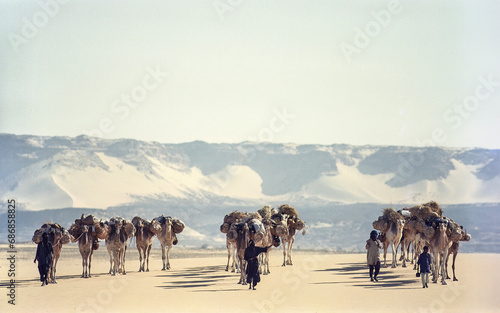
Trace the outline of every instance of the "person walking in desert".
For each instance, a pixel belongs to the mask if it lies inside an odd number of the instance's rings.
[[[47,233],[42,233],[42,241],[38,243],[34,263],[38,260],[38,267],[40,275],[40,281],[42,282],[41,286],[48,285],[48,275],[50,268],[53,256],[53,249],[51,243],[49,242]]]
[[[254,240],[249,240],[249,246],[245,250],[244,254],[244,258],[247,262],[246,275],[247,273],[247,282],[249,285],[249,289],[252,289],[252,282],[253,284],[253,290],[255,290],[255,287],[260,280],[259,267],[258,255],[263,252],[265,252],[272,246],[266,247],[256,247]]]
[[[367,263],[369,267],[369,272],[371,281],[378,281],[377,277],[379,273],[380,269],[380,254],[379,249],[382,249],[381,243],[378,239],[378,235],[377,231],[373,230],[370,234],[370,239],[366,240],[367,258]]]

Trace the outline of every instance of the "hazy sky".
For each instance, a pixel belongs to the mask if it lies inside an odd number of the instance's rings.
[[[0,0],[0,133],[75,136],[85,133],[110,138],[132,138],[172,143],[200,140],[215,142],[261,141],[328,144],[417,145],[500,148],[500,1],[308,1],[240,0],[178,1],[67,1],[44,0],[38,1]]]

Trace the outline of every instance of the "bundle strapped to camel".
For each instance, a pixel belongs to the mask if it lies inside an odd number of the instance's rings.
[[[426,220],[431,215],[435,215],[431,213],[435,213],[437,216],[442,217],[443,215],[443,211],[439,206],[439,204],[434,201],[430,201],[430,202],[417,206],[411,207],[409,210],[412,217],[416,216],[421,219]]]
[[[32,241],[37,244],[42,241],[42,234],[45,233],[49,234],[52,233],[58,237],[59,237],[59,242],[62,244],[66,244],[70,242],[71,240],[71,236],[69,232],[64,228],[58,224],[56,223],[44,223],[39,229],[35,230],[33,237],[32,236]]]
[[[257,211],[263,219],[270,218],[272,215],[272,210],[271,206],[267,205],[266,205],[262,207],[262,208]]]
[[[93,236],[99,239],[103,240],[107,239],[108,235],[109,229],[108,225],[92,215],[85,216],[83,213],[80,219],[76,219],[74,223],[70,226],[69,232],[73,238],[71,241],[75,243],[82,234],[83,234],[84,230],[84,226],[88,226],[88,231],[92,233]]]
[[[231,225],[232,224],[236,222],[239,222],[242,218],[247,217],[247,214],[239,211],[233,211],[232,213],[225,215],[223,222],[223,223],[220,227],[220,231],[223,233],[228,233]]]
[[[174,233],[178,234],[182,232],[185,227],[184,221],[183,223],[180,219],[173,219],[173,221],[172,221]]]
[[[151,221],[144,219],[140,217],[137,216],[132,219],[132,223],[135,227],[137,232],[138,227],[143,227],[151,232],[151,233],[156,234],[160,233],[162,229],[161,224],[156,220],[155,219]]]
[[[290,216],[297,217],[298,217],[298,213],[295,208],[287,204],[283,204],[278,208],[278,212],[281,214],[286,214]]]
[[[378,219],[372,223],[373,228],[379,230],[384,233],[388,231],[391,222],[395,223],[399,220],[404,218],[403,216],[392,208],[387,208],[383,209],[383,215],[378,217]]]
[[[166,218],[162,213],[162,215],[153,219],[153,221],[157,221],[159,224],[163,225],[167,224],[167,222],[171,224],[173,231],[177,234],[182,232],[185,227],[185,224],[179,219],[174,219],[170,216],[166,216]]]

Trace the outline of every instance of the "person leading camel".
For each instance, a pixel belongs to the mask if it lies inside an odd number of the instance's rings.
[[[417,263],[420,267],[420,274],[422,282],[423,288],[428,288],[429,277],[430,269],[430,265],[432,264],[432,260],[431,256],[428,252],[428,247],[424,245],[423,251],[424,252],[420,255]]]
[[[42,282],[41,286],[48,285],[48,275],[53,256],[53,249],[51,244],[48,240],[48,236],[47,233],[42,233],[42,241],[38,243],[34,263],[38,260],[38,267],[40,275],[40,281]]]
[[[382,249],[381,242],[377,239],[378,235],[377,231],[373,230],[370,234],[370,239],[368,239],[366,243],[367,255],[367,263],[369,267],[369,272],[371,281],[378,281],[377,277],[379,273],[380,269],[380,254],[379,249]],[[375,269],[375,274],[374,272]]]
[[[260,280],[259,267],[258,255],[263,252],[265,252],[272,246],[266,247],[256,247],[254,240],[249,240],[249,246],[245,250],[244,254],[244,258],[247,262],[246,275],[247,273],[247,282],[249,285],[249,289],[252,289],[252,282],[253,284],[253,290],[255,290],[255,287]]]

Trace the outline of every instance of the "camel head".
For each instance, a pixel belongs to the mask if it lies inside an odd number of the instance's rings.
[[[471,239],[471,235],[467,233],[467,231],[462,229],[462,235],[460,241],[470,241]]]
[[[442,232],[446,232],[448,227],[448,223],[444,222],[440,223],[439,222],[437,229],[438,230]]]
[[[403,219],[398,219],[397,224],[398,229],[403,229],[405,225],[406,221]]]

